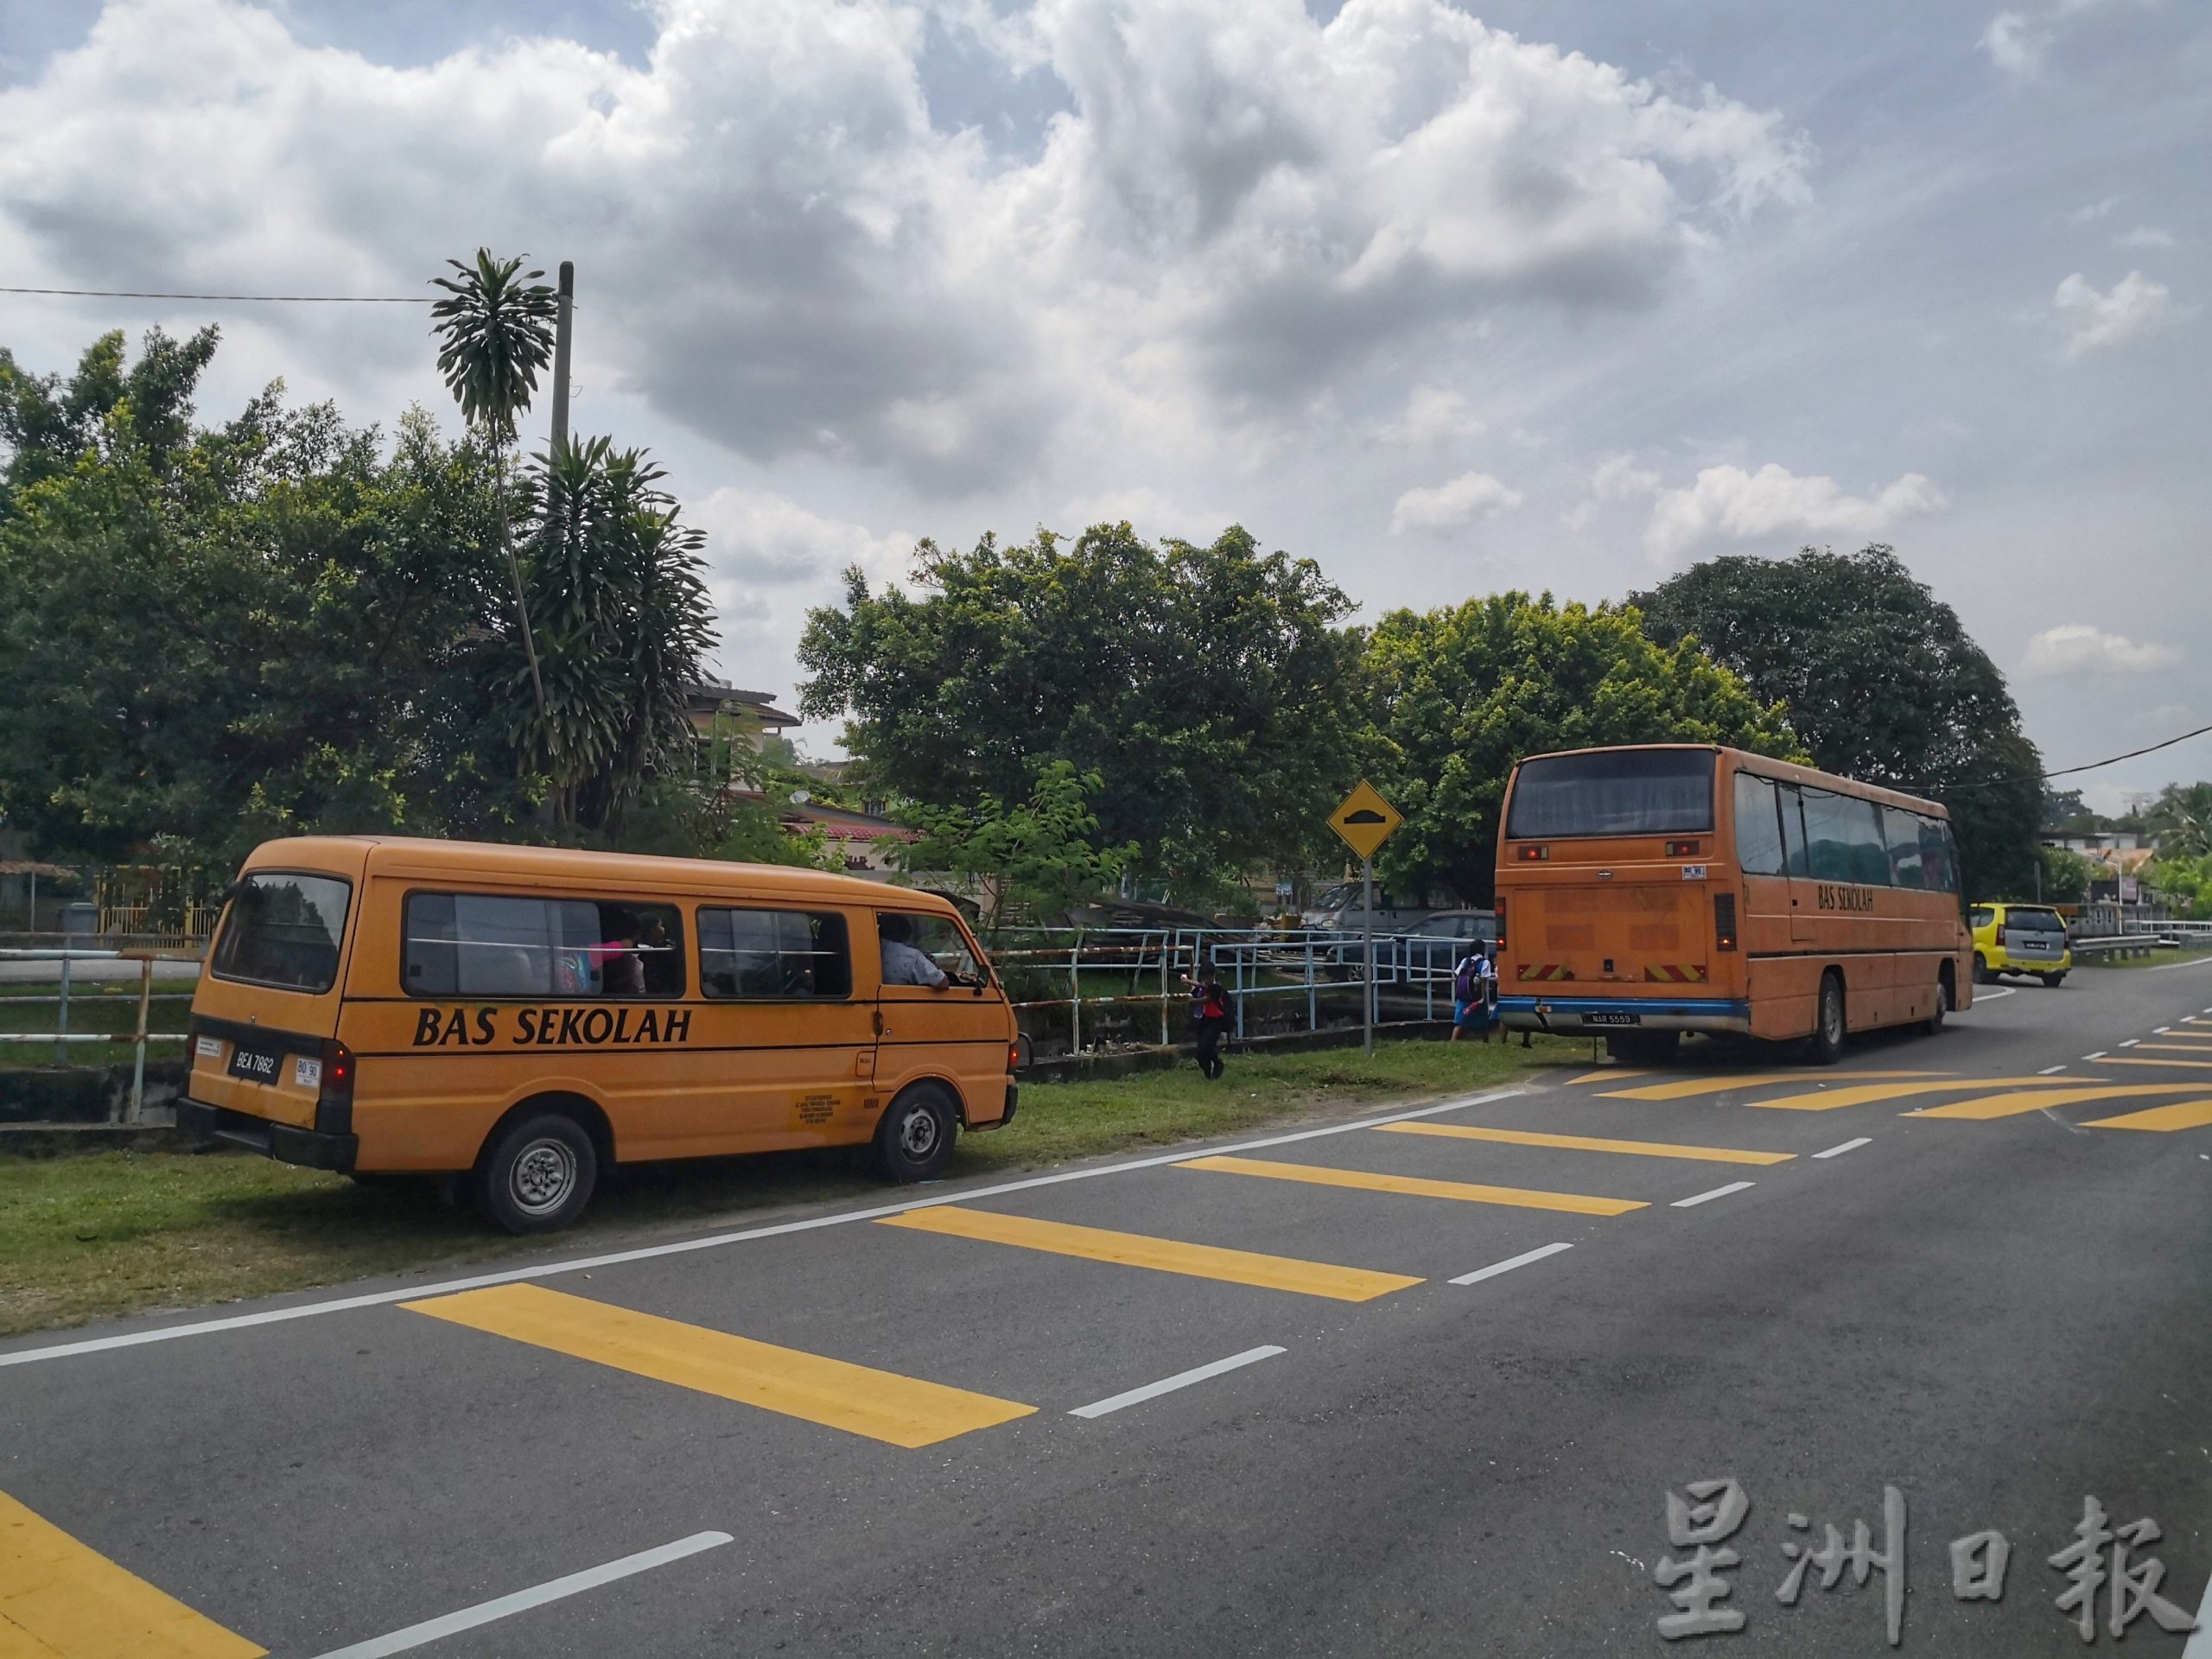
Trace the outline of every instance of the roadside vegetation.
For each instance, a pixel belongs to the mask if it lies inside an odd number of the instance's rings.
[[[185,1308],[403,1271],[435,1271],[545,1245],[492,1235],[467,1208],[441,1205],[429,1182],[364,1186],[340,1176],[293,1168],[246,1154],[105,1152],[41,1159],[0,1159],[0,1336],[152,1309]],[[1007,1129],[962,1138],[954,1177],[996,1176],[1086,1158],[1236,1134],[1267,1125],[1464,1093],[1503,1084],[1535,1065],[1586,1062],[1588,1045],[1541,1039],[1533,1048],[1417,1041],[1384,1043],[1371,1059],[1352,1051],[1232,1058],[1226,1078],[1208,1084],[1190,1066],[1110,1081],[1024,1086],[1018,1121]],[[653,1229],[695,1228],[762,1211],[892,1192],[842,1150],[618,1168],[606,1177],[585,1225],[554,1243],[589,1249]]]

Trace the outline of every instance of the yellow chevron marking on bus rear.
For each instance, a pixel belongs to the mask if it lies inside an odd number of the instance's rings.
[[[1404,1122],[1375,1126],[1377,1132],[1392,1132],[1506,1144],[1738,1164],[1768,1166],[1792,1160],[1796,1154],[1661,1142],[1599,1138],[1428,1122]]]
[[[2185,1059],[2140,1058],[2107,1056],[2095,1063],[2099,1065],[2131,1065],[2178,1069],[2212,1069],[2212,1059],[2199,1058]],[[2139,1053],[2149,1045],[2139,1045],[2130,1054]]]
[[[1424,1282],[1417,1278],[947,1205],[941,1205],[880,1218],[878,1224],[1026,1248],[1049,1253],[1357,1302],[1364,1301]]]
[[[1878,1084],[1801,1094],[1750,1103],[1757,1108],[1811,1111],[1832,1109],[1925,1094],[1993,1087],[2029,1086],[2094,1083],[2094,1077],[2039,1077],[1956,1078],[1931,1082]]]
[[[1650,1101],[1675,1100],[1778,1083],[1801,1083],[1808,1080],[1808,1071],[1802,1069],[1784,1072],[1751,1072],[1688,1078],[1622,1090],[1609,1090],[1600,1097]],[[1946,1074],[1923,1071],[1866,1071],[1840,1074],[1854,1078],[1877,1079],[1936,1077]]]
[[[1188,1160],[1174,1167],[1226,1173],[1334,1187],[1590,1215],[1615,1216],[1649,1206],[1647,1203],[1584,1195],[1376,1173],[1365,1171],[1213,1155]]]
[[[922,1447],[1033,1414],[1037,1408],[640,1313],[531,1285],[518,1283],[404,1304],[410,1311],[637,1375],[909,1448]]]
[[[2042,1089],[1999,1094],[1901,1114],[1904,1116],[1983,1121],[2089,1102],[2162,1095],[2202,1093],[2203,1084],[2185,1084],[2118,1085],[2054,1090]]]
[[[1636,1069],[1607,1067],[1587,1072],[1566,1080],[1568,1084],[1574,1085],[1619,1081],[1631,1077],[1653,1075],[1648,1069]]]
[[[0,1494],[0,1655],[8,1659],[260,1659],[266,1650],[224,1628],[118,1566],[4,1494]]]
[[[2170,1132],[2212,1126],[2212,1100],[2197,1100],[2147,1109],[2115,1117],[2089,1121],[2084,1127],[2138,1130],[2153,1132]]]

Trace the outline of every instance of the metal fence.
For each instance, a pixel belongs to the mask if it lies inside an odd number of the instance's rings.
[[[149,1032],[153,1001],[192,1001],[194,991],[156,992],[153,988],[156,963],[164,961],[187,962],[197,966],[197,956],[183,953],[54,948],[50,949],[0,949],[0,961],[54,962],[59,965],[56,989],[0,988],[0,1001],[56,1005],[55,1030],[43,1033],[0,1032],[0,1044],[53,1045],[54,1065],[67,1065],[70,1045],[130,1041],[135,1052],[127,1121],[137,1122],[143,1111],[146,1051],[151,1042],[184,1042],[185,1033]],[[71,1032],[70,1025],[73,963],[88,961],[132,962],[139,967],[135,1030],[129,1039],[111,1032]]]
[[[1032,928],[1008,930],[995,936],[988,950],[1033,1046],[1057,1041],[1064,1030],[1070,1053],[1115,1039],[1175,1043],[1185,1028],[1190,994],[1185,980],[1209,966],[1229,994],[1233,1035],[1240,1039],[1267,1030],[1319,1030],[1326,1024],[1360,1024],[1362,994],[1369,997],[1377,1026],[1413,1025],[1450,1016],[1452,977],[1467,941],[1413,934],[1375,935],[1373,972],[1366,972],[1364,939],[1339,931],[1161,927],[1158,928]]]

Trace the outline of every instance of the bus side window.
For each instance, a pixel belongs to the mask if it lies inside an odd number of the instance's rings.
[[[1779,874],[1785,873],[1784,848],[1774,784],[1769,779],[1738,771],[1734,780],[1735,838],[1738,861],[1744,874]]]
[[[1782,823],[1787,874],[1793,877],[1804,878],[1811,874],[1800,790],[1795,784],[1777,784],[1775,789]]]
[[[1923,890],[1928,887],[1921,838],[1921,820],[1915,814],[1893,807],[1880,808],[1887,838],[1891,884],[1899,888]]]

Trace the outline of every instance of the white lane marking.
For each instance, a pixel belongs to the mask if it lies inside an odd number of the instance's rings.
[[[1076,1408],[1068,1414],[1083,1419],[1094,1419],[1195,1384],[1287,1351],[1280,1345],[1263,1345]]]
[[[671,1542],[358,1643],[326,1653],[320,1659],[380,1659],[418,1647],[733,1541],[731,1534],[706,1530]]]
[[[2212,956],[2205,956],[2194,960],[2152,965],[2151,971],[2164,971],[2201,966],[2212,960]]]
[[[1573,1247],[1568,1243],[1554,1243],[1452,1279],[1448,1282],[1456,1286],[1470,1286],[1570,1249]]]
[[[512,1283],[532,1281],[880,1218],[948,1204],[957,1204],[1188,1161],[1195,1154],[1190,1145],[1178,1150],[1104,1166],[1056,1173],[887,1205],[672,1243],[234,1316],[0,1353],[0,1369],[174,1339],[221,1332]],[[1337,1135],[1471,1108],[1522,1096],[1526,1090],[1512,1088],[1317,1129],[1289,1133],[1208,1149],[1213,1154],[1228,1155]]]
[[[1858,1137],[1814,1154],[1815,1160],[1831,1159],[1871,1143],[1871,1137]]]
[[[2121,1048],[2135,1046],[2139,1042],[2139,1039],[2123,1039],[2118,1046]]]
[[[2096,1051],[2083,1057],[2085,1061],[2094,1061],[2105,1058],[2106,1051]]]
[[[2050,1076],[2064,1071],[2065,1067],[2062,1065],[2043,1069],[2037,1075]]]
[[[2154,1034],[2169,1034],[2171,1029],[2169,1026],[2154,1028]]]
[[[2017,994],[2018,987],[1980,990],[1976,993],[1974,999],[1977,1002],[1997,999]]]
[[[1674,1203],[1672,1207],[1685,1208],[1700,1205],[1751,1188],[1755,1183],[1749,1180],[1739,1180]]]

